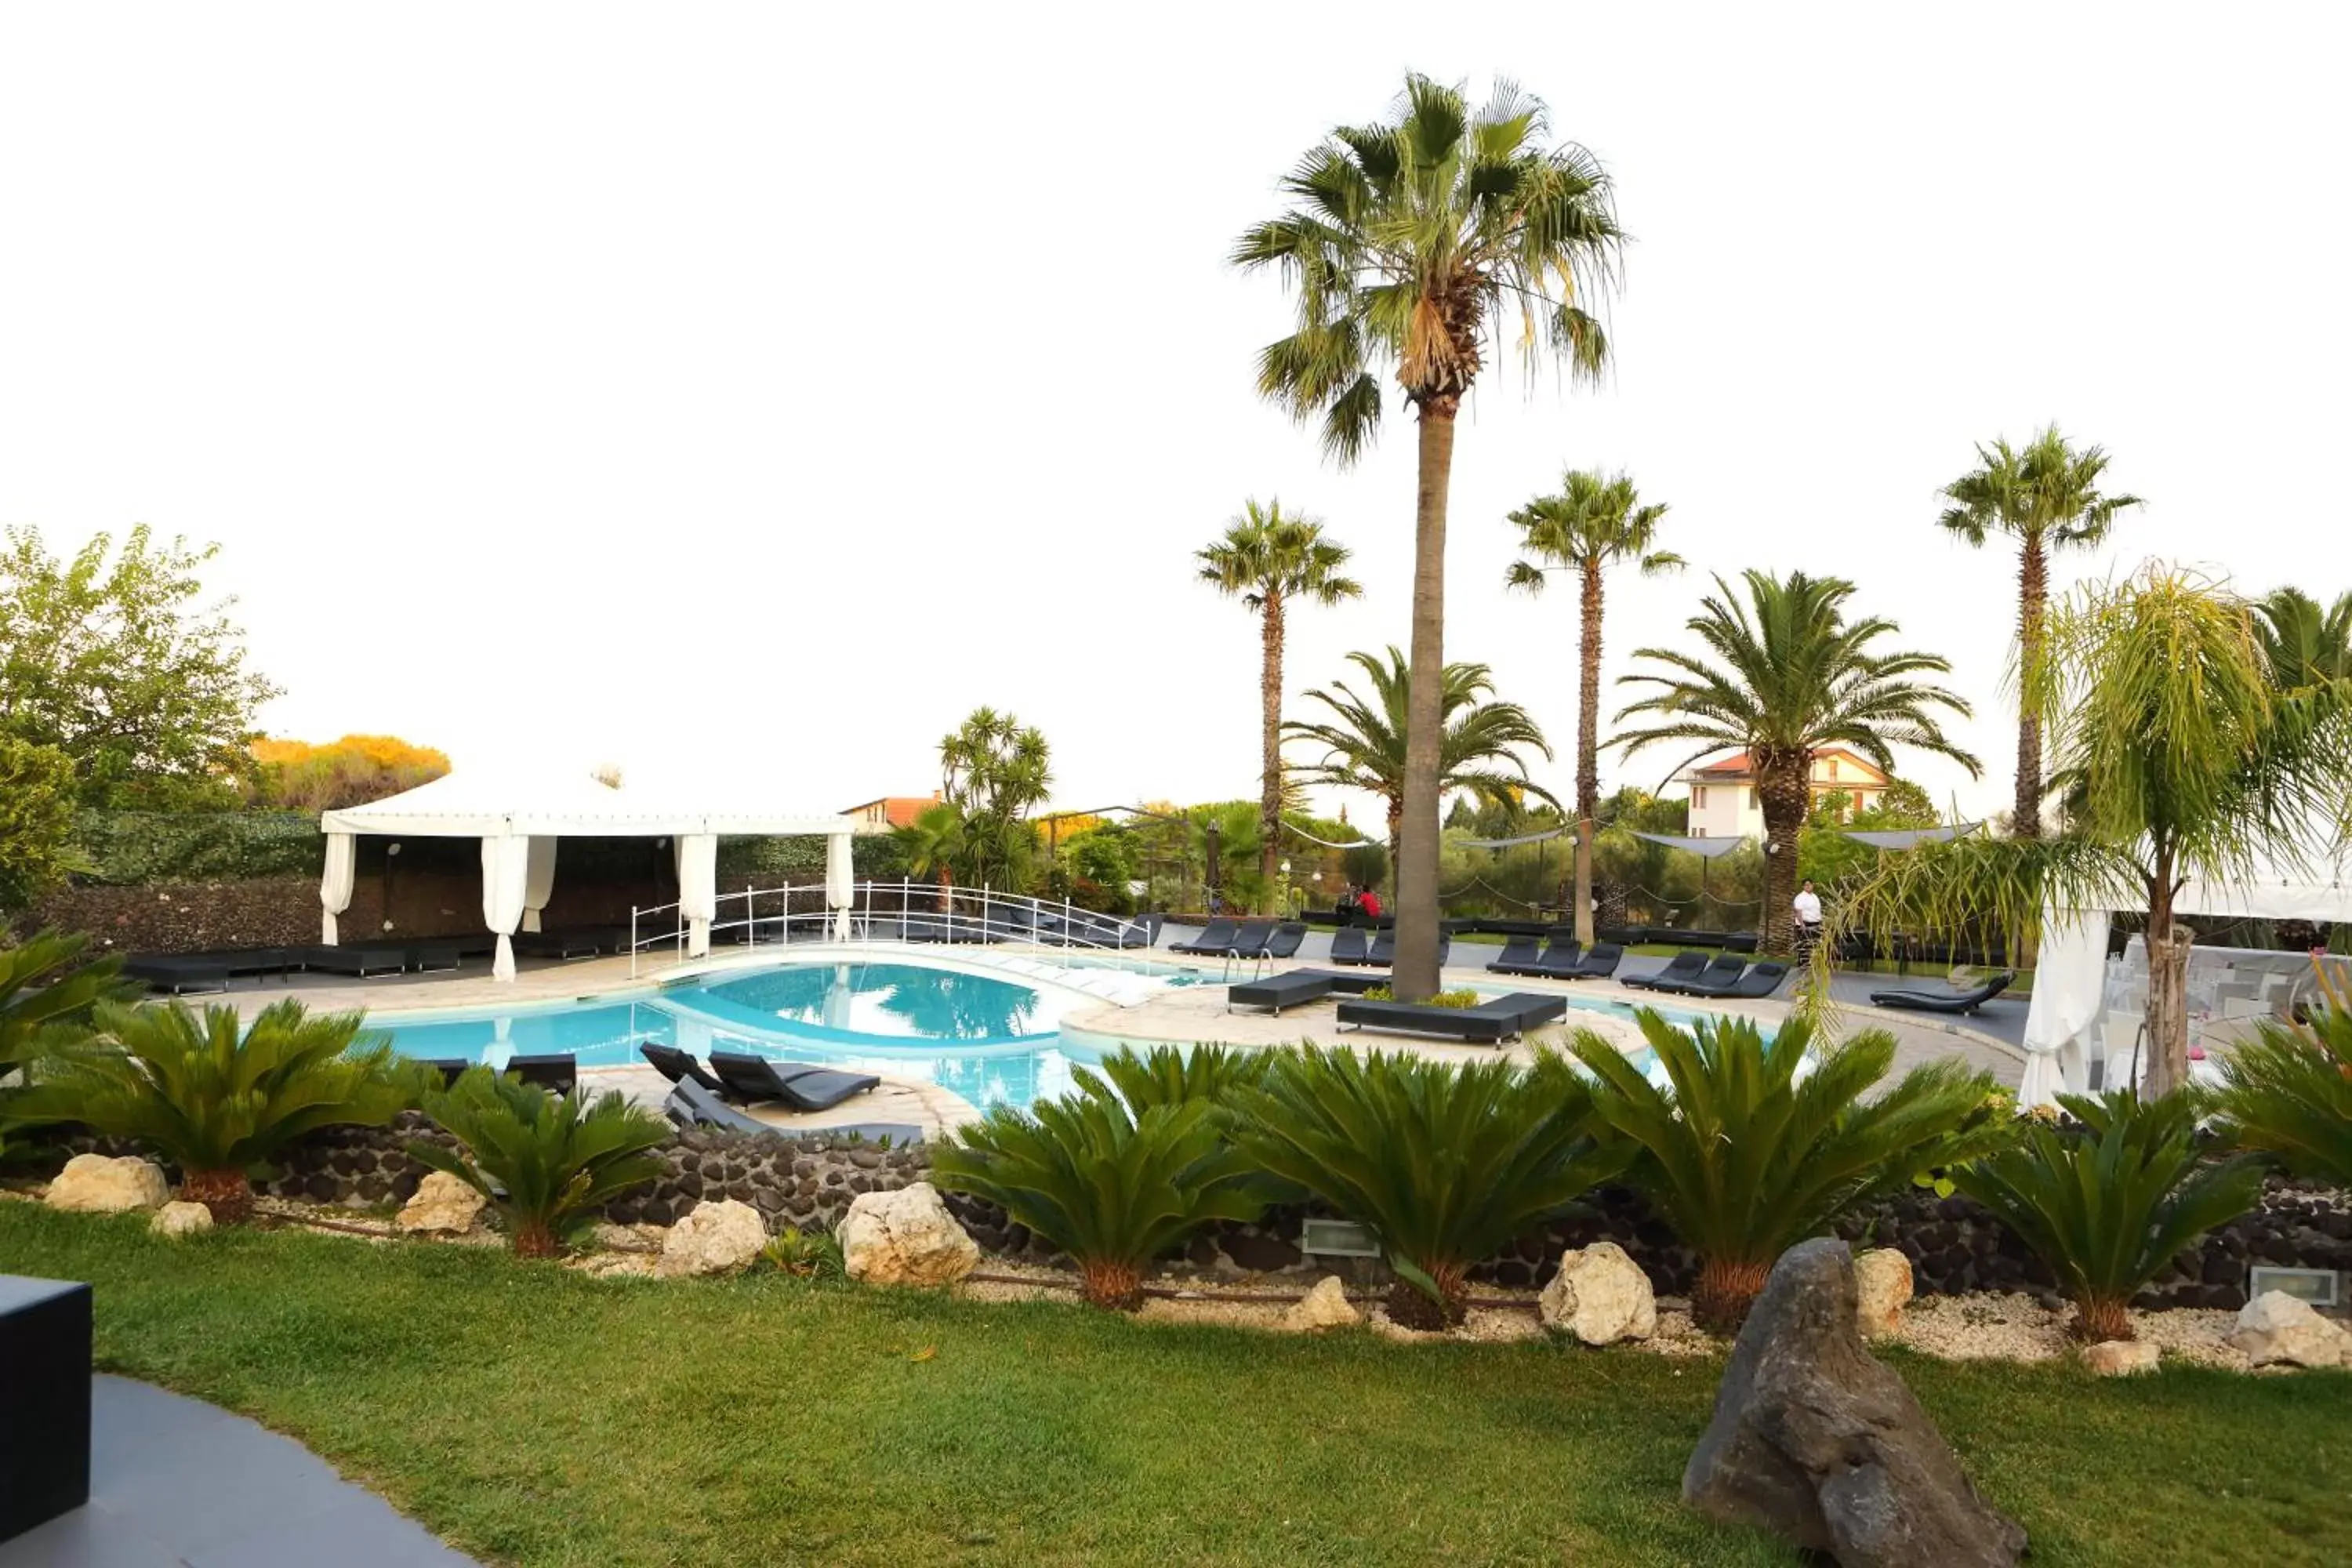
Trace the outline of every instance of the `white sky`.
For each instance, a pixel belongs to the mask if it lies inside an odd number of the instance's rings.
[[[1395,414],[1376,456],[1345,475],[1251,388],[1252,354],[1287,321],[1281,288],[1223,265],[1234,235],[1279,207],[1274,182],[1329,124],[1382,112],[1408,66],[1475,84],[1515,73],[1616,174],[1630,249],[1612,382],[1595,392],[1491,375],[1460,436],[1453,496],[1448,653],[1488,661],[1562,748],[1547,779],[1566,793],[1575,701],[1572,597],[1506,595],[1507,511],[1573,465],[1626,468],[1671,510],[1664,542],[1706,570],[1798,567],[1853,577],[1858,603],[1955,661],[1986,780],[1927,762],[1909,771],[1973,812],[2006,803],[2014,739],[2000,686],[2013,610],[2012,556],[1965,552],[1934,529],[1937,488],[1971,464],[1971,442],[2051,420],[2114,453],[2113,484],[2149,498],[2107,555],[2066,561],[2061,580],[2160,554],[2220,565],[2246,588],[2352,586],[2340,468],[2351,353],[2343,6],[2107,7],[1381,7],[1006,8],[14,5],[0,19],[0,521],[40,524],[58,549],[135,521],[225,545],[216,584],[240,595],[255,662],[289,689],[265,717],[278,734],[392,731],[470,759],[695,765],[778,777],[810,808],[933,787],[935,739],[976,703],[1012,709],[1053,742],[1064,805],[1255,793],[1257,637],[1245,613],[1192,581],[1191,553],[1251,494],[1318,512],[1357,553],[1363,601],[1293,619],[1291,692],[1340,676],[1343,652],[1406,637],[1412,428]],[[1615,584],[1609,674],[1639,642],[1680,640],[1705,575]],[[1669,755],[1603,770],[1654,785]]]

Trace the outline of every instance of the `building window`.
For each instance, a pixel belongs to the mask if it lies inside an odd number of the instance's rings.
[[[1706,788],[1703,785],[1697,785],[1693,788],[1693,798],[1692,803],[1694,809],[1704,810],[1706,804]]]
[[[1696,838],[1704,838],[1707,837],[1706,830],[1702,826],[1693,828],[1690,836]]]
[[[1747,804],[1748,808],[1752,810],[1759,808],[1759,795],[1758,788],[1752,787],[1747,791]]]

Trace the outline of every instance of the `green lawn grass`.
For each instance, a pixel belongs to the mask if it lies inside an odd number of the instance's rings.
[[[95,1281],[100,1364],[226,1405],[298,1437],[459,1546],[493,1563],[541,1565],[697,1564],[1738,1564],[1795,1562],[1774,1542],[1699,1521],[1676,1499],[1681,1467],[1707,1418],[1718,1365],[1542,1344],[1396,1346],[1357,1332],[1323,1340],[1136,1323],[1058,1305],[992,1306],[765,1275],[719,1282],[598,1281],[487,1250],[251,1232],[156,1242],[138,1219],[101,1220],[0,1202],[0,1270]],[[2179,1367],[2133,1382],[2096,1382],[2070,1368],[1962,1368],[1906,1357],[1898,1363],[1989,1494],[2031,1529],[2036,1564],[2334,1563],[2352,1560],[2350,1375],[2256,1379]]]

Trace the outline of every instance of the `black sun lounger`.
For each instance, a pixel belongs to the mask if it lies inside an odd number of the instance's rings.
[[[1228,1009],[1237,1006],[1264,1007],[1277,1016],[1286,1007],[1300,1005],[1324,998],[1339,988],[1335,982],[1343,977],[1312,970],[1295,972],[1228,987]]]
[[[519,1055],[510,1058],[504,1070],[506,1074],[517,1077],[524,1083],[538,1086],[560,1096],[571,1095],[577,1087],[577,1065],[575,1056],[568,1054]]]
[[[699,1125],[743,1134],[793,1138],[856,1139],[872,1142],[887,1142],[902,1145],[924,1142],[922,1130],[912,1124],[867,1122],[814,1128],[780,1127],[759,1121],[730,1106],[704,1087],[689,1079],[681,1081],[663,1103],[663,1111],[674,1124],[683,1129]]]
[[[1329,958],[1334,963],[1359,966],[1368,963],[1368,940],[1363,929],[1356,927],[1346,927],[1335,931],[1331,942]]]
[[[436,1072],[440,1075],[443,1088],[450,1086],[475,1064],[461,1058],[416,1058],[416,1065],[423,1068]]]
[[[1571,966],[1559,977],[1573,980],[1592,979],[1607,979],[1612,977],[1623,956],[1622,944],[1609,942],[1598,942]],[[1553,973],[1547,968],[1546,974]]]
[[[1744,972],[1728,984],[1709,985],[1694,983],[1684,985],[1678,994],[1694,997],[1737,999],[1759,999],[1769,996],[1779,986],[1788,973],[1788,965],[1777,961],[1760,961],[1745,968]]]
[[[133,956],[123,963],[121,972],[126,977],[142,982],[152,989],[179,994],[190,990],[226,991],[232,971],[226,960],[208,956],[172,954]]]
[[[1531,1028],[1565,1016],[1565,998],[1519,992],[1468,1008],[1448,1008],[1422,1004],[1353,999],[1339,1003],[1337,1011],[1339,1026],[1439,1037],[1471,1043],[1500,1044]]]
[[[1696,976],[1669,978],[1663,975],[1654,978],[1651,989],[1672,994],[1702,995],[1725,992],[1744,974],[1748,963],[1735,954],[1722,953],[1716,955]]]
[[[1701,952],[1685,950],[1676,952],[1661,970],[1646,974],[1631,975],[1622,978],[1621,984],[1638,989],[1664,989],[1684,983],[1696,980],[1708,966],[1709,955]]]
[[[802,1112],[824,1110],[878,1086],[880,1080],[875,1076],[845,1072],[798,1063],[776,1063],[761,1057],[713,1050],[709,1057],[709,1068],[720,1079],[730,1096],[746,1102],[780,1101]]]
[[[1171,943],[1168,951],[1185,954],[1209,956],[1224,956],[1232,946],[1237,931],[1237,922],[1224,919],[1212,919],[1197,938],[1189,942]]]
[[[1489,963],[1488,968],[1496,972],[1535,977],[1559,979],[1580,979],[1578,965],[1582,955],[1581,946],[1572,938],[1554,935],[1541,953],[1521,962]]]
[[[1507,938],[1501,954],[1486,966],[1489,972],[1506,973],[1531,973],[1540,956],[1540,940],[1535,936],[1515,936]]]
[[[1393,965],[1395,939],[1393,930],[1381,930],[1373,936],[1370,948],[1362,963],[1372,967],[1386,968]]]
[[[1255,959],[1268,956],[1267,948],[1276,930],[1276,921],[1247,921],[1241,924],[1223,952],[1224,955],[1237,958]]]
[[[299,950],[299,964],[307,971],[364,978],[372,974],[399,973],[406,966],[407,953],[404,947],[315,945]]]
[[[598,933],[592,931],[517,932],[510,939],[510,946],[517,956],[543,957],[562,960],[594,956],[598,951]]]
[[[1278,924],[1265,946],[1265,952],[1267,957],[1282,960],[1295,957],[1303,942],[1307,928],[1303,922],[1291,921]]]
[[[1871,1003],[1888,1007],[1956,1015],[1971,1014],[2006,990],[2015,981],[2014,972],[2002,972],[1994,975],[1978,986],[1965,991],[1948,988],[1942,993],[1897,989],[1870,993]]]
[[[725,1086],[688,1052],[675,1047],[662,1045],[652,1040],[640,1043],[639,1051],[645,1060],[673,1083],[693,1082],[707,1091],[716,1094],[724,1092]]]

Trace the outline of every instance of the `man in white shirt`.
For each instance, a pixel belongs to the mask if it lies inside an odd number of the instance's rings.
[[[1820,936],[1823,916],[1822,906],[1811,880],[1804,880],[1791,905],[1796,923],[1796,950],[1801,955],[1808,955]]]

